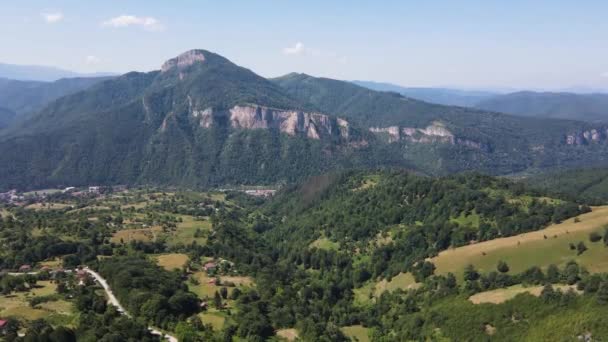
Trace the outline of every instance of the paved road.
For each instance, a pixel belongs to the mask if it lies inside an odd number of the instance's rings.
[[[107,282],[101,275],[87,267],[83,269],[92,276],[104,289],[108,297],[111,304],[116,307],[119,312],[128,316],[131,317],[129,314],[120,303],[113,293]],[[170,342],[178,342],[178,340],[175,336],[168,335],[153,327],[148,328],[152,334],[163,337]]]

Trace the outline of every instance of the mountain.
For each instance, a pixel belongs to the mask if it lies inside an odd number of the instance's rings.
[[[475,107],[482,109],[524,116],[554,118],[577,120],[595,122],[604,121],[608,121],[608,94],[583,94],[565,93],[543,92],[544,93],[526,91],[497,96],[486,99],[475,105]]]
[[[411,169],[423,173],[440,175],[471,170],[502,174],[608,163],[608,126],[574,121],[521,117],[461,107],[438,105],[412,99],[396,93],[375,91],[346,82],[294,73],[270,81],[222,57],[204,50],[192,50],[165,62],[159,70],[146,73],[133,72],[95,84],[81,91],[62,97],[0,132],[0,189],[95,184],[156,184],[193,187],[291,182],[331,170],[386,167]]]
[[[294,99],[277,85],[215,54],[202,50],[192,50],[168,61],[157,71],[146,73],[130,73],[95,85],[88,89],[59,99],[35,115],[5,131],[0,140],[0,176],[1,187],[37,187],[44,185],[107,183],[137,183],[200,186],[241,183],[270,183],[293,180],[326,170],[350,166],[373,166],[375,159],[365,157],[370,148],[365,137],[374,138],[370,132],[352,127],[344,120],[318,112]]]
[[[538,168],[570,167],[607,163],[607,126],[573,121],[521,117],[474,109],[433,104],[411,99],[395,93],[373,91],[351,83],[324,78],[317,78],[302,74],[290,74],[273,80],[285,88],[290,95],[325,112],[334,113],[354,123],[360,124],[385,139],[392,148],[390,153],[399,155],[427,173],[448,173],[466,170],[477,170],[494,174],[505,174]]]
[[[117,74],[109,73],[98,73],[84,74],[48,66],[24,65],[20,65],[0,63],[0,78],[12,79],[16,80],[39,81],[52,82],[63,78],[94,77],[114,76]]]
[[[497,95],[497,93],[482,91],[451,89],[447,88],[415,87],[403,87],[395,84],[367,81],[353,81],[354,84],[374,90],[379,91],[386,91],[395,92],[411,98],[427,102],[445,105],[455,106],[472,107],[482,101]]]
[[[7,127],[13,120],[15,118],[16,114],[12,111],[6,108],[0,107],[0,129]]]
[[[25,81],[5,79],[0,78],[0,106],[9,110],[20,116],[20,115],[39,110],[51,102],[61,97],[86,89],[95,84],[110,79],[109,77],[96,77],[94,78],[72,78],[62,79],[52,82],[30,81]]]

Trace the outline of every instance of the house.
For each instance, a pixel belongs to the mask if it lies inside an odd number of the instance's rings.
[[[99,194],[100,192],[100,186],[89,186],[89,193]]]
[[[23,265],[19,267],[19,272],[26,273],[26,272],[30,272],[32,269],[33,268],[29,265]]]
[[[216,270],[217,266],[218,265],[214,262],[208,262],[204,264],[203,268],[204,268],[206,272],[214,272]]]

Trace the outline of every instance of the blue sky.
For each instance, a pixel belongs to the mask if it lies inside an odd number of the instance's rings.
[[[53,65],[81,72],[147,70],[158,69],[163,61],[189,49],[202,48],[216,52],[264,76],[276,76],[294,71],[348,80],[357,79],[391,82],[408,86],[452,86],[470,88],[502,87],[559,89],[576,86],[608,88],[608,1],[462,0],[443,1],[293,0],[132,0],[94,0],[22,1],[11,0],[0,2],[1,63]]]

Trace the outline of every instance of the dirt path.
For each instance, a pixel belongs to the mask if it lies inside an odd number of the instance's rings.
[[[113,293],[107,282],[101,275],[87,267],[83,269],[94,278],[104,289],[108,297],[111,304],[116,307],[119,312],[128,316],[131,317],[129,313],[123,307]],[[178,339],[175,337],[164,333],[158,329],[154,327],[148,327],[148,329],[152,334],[163,337],[170,342],[178,342]]]

